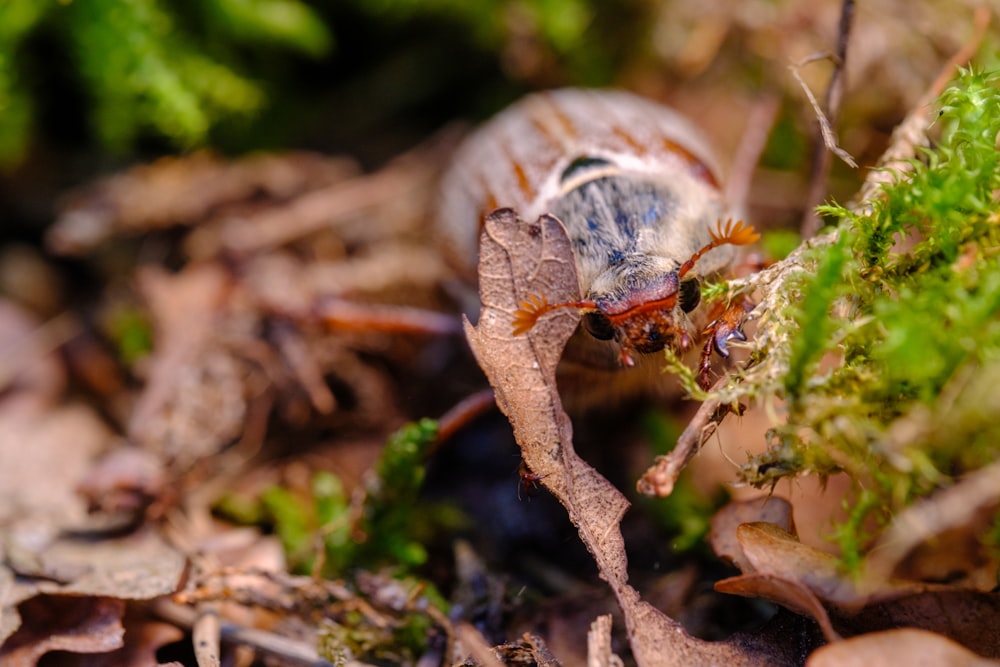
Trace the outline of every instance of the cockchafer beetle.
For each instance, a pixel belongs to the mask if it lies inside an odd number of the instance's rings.
[[[590,336],[576,335],[566,350],[560,372],[567,363],[605,372],[618,389],[628,389],[608,371],[635,366],[642,358],[665,347],[684,352],[702,330],[691,319],[701,299],[701,279],[733,264],[737,246],[755,242],[759,235],[742,222],[732,223],[736,213],[722,195],[718,168],[706,141],[691,123],[672,110],[630,93],[606,90],[562,89],[529,95],[490,120],[463,143],[443,179],[437,220],[454,260],[470,272],[474,269],[482,217],[498,207],[512,207],[527,221],[549,212],[562,221],[572,242],[582,301],[550,304],[542,293],[523,302],[512,323],[515,334],[530,330],[538,318],[554,308],[573,307],[585,313],[582,327]],[[741,337],[742,315],[729,312],[709,325],[698,380],[706,386],[711,351],[728,357],[727,340]],[[658,376],[659,365],[642,361],[638,366],[652,367]],[[649,370],[638,384],[648,384]]]

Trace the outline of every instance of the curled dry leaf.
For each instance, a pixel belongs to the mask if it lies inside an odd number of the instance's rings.
[[[629,504],[622,494],[592,467],[578,457],[572,446],[572,425],[562,406],[554,376],[563,349],[581,317],[571,309],[563,309],[544,315],[527,335],[513,336],[511,327],[514,314],[529,294],[544,294],[553,302],[579,299],[579,290],[569,238],[561,222],[548,214],[531,223],[521,221],[511,209],[501,209],[487,216],[481,240],[479,274],[482,309],[477,327],[466,322],[466,334],[477,360],[493,385],[498,405],[510,420],[524,460],[546,488],[561,502],[595,560],[601,576],[608,582],[621,605],[635,661],[641,666],[725,663],[731,665],[792,664],[792,657],[743,638],[713,644],[689,636],[681,625],[644,601],[627,582],[627,559],[619,523]]]
[[[119,648],[123,645],[124,628],[121,622],[125,606],[123,601],[109,598],[42,596],[24,603],[20,609],[24,622],[20,629],[7,640],[0,651],[0,663],[8,667],[34,667],[42,656],[51,651],[66,651],[74,653],[104,653]]]
[[[767,495],[763,497],[735,501],[731,502],[715,514],[712,519],[708,539],[716,555],[732,563],[743,573],[748,573],[754,570],[744,555],[737,536],[737,528],[744,523],[765,522],[777,525],[791,534],[795,533],[792,514],[792,507],[788,501],[780,497]]]
[[[828,613],[814,593],[797,581],[772,575],[760,574],[749,574],[718,581],[715,585],[715,591],[752,598],[759,597],[773,601],[796,613],[813,618],[819,625],[827,641],[831,642],[839,640],[840,636],[834,629]]]
[[[736,536],[744,557],[737,561],[749,567],[743,575],[718,582],[716,590],[751,597],[759,596],[775,602],[795,612],[812,616],[820,623],[829,639],[834,638],[833,627],[847,634],[908,626],[940,633],[983,655],[994,657],[1000,656],[1000,595],[950,586],[892,580],[884,581],[877,590],[860,590],[857,584],[839,570],[834,556],[800,543],[795,536],[770,523],[759,522],[739,525]],[[812,600],[813,596],[823,605],[818,609]]]
[[[943,551],[954,549],[955,542],[966,536],[979,543],[978,537],[988,526],[1000,501],[1000,461],[970,473],[953,486],[907,508],[898,514],[870,551],[865,563],[862,587],[867,590],[877,590],[883,582],[893,576],[906,558],[922,544],[938,542],[944,535],[951,535],[952,539],[938,550]],[[967,567],[972,566],[977,559],[970,559],[963,564]],[[929,555],[925,560],[930,560],[934,557]],[[944,574],[954,575],[953,571]]]
[[[800,583],[829,603],[847,606],[857,603],[858,597],[850,581],[840,575],[837,557],[800,543],[794,535],[771,523],[763,522],[741,524],[736,530],[737,539],[751,572],[785,578]]]

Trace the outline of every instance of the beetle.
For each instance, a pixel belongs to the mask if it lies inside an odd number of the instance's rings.
[[[550,304],[544,294],[531,295],[514,315],[512,332],[522,335],[550,310],[567,307],[583,311],[582,328],[592,340],[576,347],[586,350],[574,355],[572,341],[565,355],[593,368],[634,367],[636,360],[664,349],[687,351],[699,334],[707,334],[698,381],[707,387],[711,351],[728,356],[727,342],[741,335],[742,316],[731,309],[703,330],[690,317],[700,303],[703,277],[720,272],[735,262],[736,246],[754,243],[760,236],[744,222],[733,222],[739,212],[723,197],[718,166],[706,140],[690,122],[669,108],[627,92],[567,88],[529,95],[494,117],[464,141],[443,177],[437,225],[442,230],[452,259],[472,270],[483,216],[500,207],[514,208],[527,221],[549,212],[563,223],[571,241],[582,300]]]

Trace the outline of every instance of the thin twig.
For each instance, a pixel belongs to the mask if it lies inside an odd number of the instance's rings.
[[[443,444],[449,440],[459,431],[467,426],[474,420],[489,411],[496,409],[496,402],[494,393],[492,389],[485,389],[469,395],[450,408],[438,421],[438,433],[436,441],[427,453],[428,458]]]
[[[933,120],[931,106],[953,79],[958,67],[966,64],[980,47],[990,22],[991,12],[986,6],[978,8],[974,15],[973,33],[967,43],[949,59],[941,69],[935,79],[904,119],[893,131],[889,146],[879,160],[875,168],[870,171],[855,201],[848,208],[865,214],[877,197],[879,189],[903,177],[913,169],[912,159],[916,156],[916,148],[927,144],[927,129]]]
[[[192,639],[196,661],[199,667],[221,667],[221,652],[220,648],[221,636],[221,623],[214,604],[205,604],[200,606],[192,628]]]
[[[463,332],[460,316],[409,306],[356,303],[345,299],[331,297],[324,299],[317,307],[318,316],[332,329],[339,331],[371,332],[380,331],[393,333],[435,336],[461,336]]]
[[[456,638],[464,652],[475,661],[475,663],[484,667],[503,667],[503,663],[499,660],[491,647],[486,641],[481,632],[467,622],[461,622],[455,626]]]
[[[802,86],[817,116],[819,122],[820,134],[815,143],[809,191],[806,200],[806,208],[801,227],[801,238],[811,238],[819,231],[821,222],[814,208],[820,204],[826,190],[831,163],[831,154],[835,155],[853,168],[857,168],[857,164],[847,152],[838,146],[834,129],[839,113],[844,87],[847,52],[854,13],[854,0],[844,0],[842,4],[838,33],[837,49],[832,59],[834,67],[826,93],[825,102],[826,114],[820,107],[814,96],[799,74],[797,66],[792,68],[793,75]]]
[[[741,206],[746,203],[752,180],[756,167],[765,148],[778,113],[779,103],[777,96],[769,95],[755,103],[752,107],[737,150],[732,159],[726,185],[725,200]]]
[[[729,404],[721,404],[716,398],[704,401],[679,438],[673,450],[667,454],[657,457],[653,464],[642,476],[637,483],[638,492],[648,496],[661,497],[669,496],[680,473],[707,440],[715,431],[718,425],[730,410]],[[729,381],[729,376],[724,376],[711,388],[710,393],[715,392]]]
[[[220,621],[220,633],[223,640],[229,643],[247,645],[262,654],[284,660],[286,664],[307,667],[334,667],[332,663],[320,657],[312,645],[266,631],[244,627],[225,621]],[[153,604],[153,612],[161,618],[182,628],[191,629],[199,615],[193,609],[161,600]],[[371,667],[368,664],[356,661],[344,662],[345,667]]]

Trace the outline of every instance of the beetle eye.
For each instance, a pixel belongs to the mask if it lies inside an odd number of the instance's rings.
[[[583,325],[590,335],[599,340],[611,340],[614,335],[614,327],[605,315],[598,313],[589,313],[583,316]]]
[[[700,301],[701,297],[700,285],[697,279],[692,279],[681,282],[679,294],[679,304],[681,308],[685,313],[689,313],[697,307]]]

